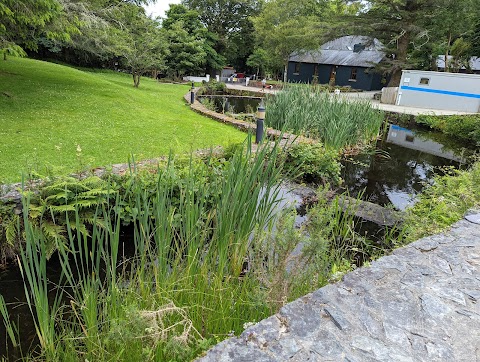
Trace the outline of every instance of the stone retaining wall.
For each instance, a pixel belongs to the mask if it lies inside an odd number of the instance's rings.
[[[238,337],[229,339],[212,348],[200,361],[205,362],[222,361],[255,362],[300,361],[343,361],[347,362],[392,361],[480,361],[480,224],[480,214],[474,214],[452,226],[451,231],[422,239],[377,260],[368,267],[363,267],[345,275],[341,282],[329,285],[286,305],[275,315],[247,329]]]

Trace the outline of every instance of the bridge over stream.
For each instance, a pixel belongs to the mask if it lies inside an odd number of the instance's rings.
[[[342,361],[346,362],[393,361],[480,361],[480,210],[470,212],[465,218],[454,225],[448,232],[428,237],[396,250],[392,254],[345,275],[341,282],[329,285],[286,305],[275,315],[245,330],[240,336],[226,340],[214,347],[198,362],[226,361],[248,362],[299,361]]]

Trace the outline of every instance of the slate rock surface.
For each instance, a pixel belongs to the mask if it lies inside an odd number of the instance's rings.
[[[480,226],[476,222],[480,217],[476,212],[470,212],[466,219],[457,223],[447,232],[422,239],[377,260],[368,267],[360,268],[344,276],[341,282],[329,285],[286,305],[275,315],[266,319],[247,329],[239,336],[222,342],[208,351],[206,355],[198,360],[203,362],[224,361],[248,362],[287,361],[341,361],[345,362],[392,361],[480,361]]]

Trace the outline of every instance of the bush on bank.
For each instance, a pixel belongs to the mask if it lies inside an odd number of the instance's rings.
[[[426,125],[433,129],[438,130],[452,137],[470,142],[477,145],[480,145],[480,117],[479,113],[474,115],[456,115],[444,116],[422,115],[418,115],[415,119],[417,123]]]

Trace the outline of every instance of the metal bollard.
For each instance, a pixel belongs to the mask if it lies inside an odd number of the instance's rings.
[[[193,104],[195,100],[194,86],[194,82],[192,82],[192,84],[190,96],[190,103]]]
[[[257,110],[256,129],[256,136],[255,143],[258,144],[262,142],[264,135],[264,129],[265,109],[263,103],[261,103],[258,108]]]

